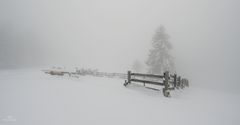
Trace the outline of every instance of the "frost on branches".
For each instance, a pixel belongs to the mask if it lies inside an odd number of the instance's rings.
[[[172,45],[169,41],[169,36],[166,32],[164,26],[160,26],[156,31],[155,35],[153,36],[152,43],[152,47],[153,47],[150,51],[148,59],[146,63],[148,67],[148,72],[154,74],[161,74],[166,71],[175,72],[174,59],[171,55],[170,52],[171,48],[172,50]]]

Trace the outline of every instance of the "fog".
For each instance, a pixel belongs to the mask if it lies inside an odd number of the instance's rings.
[[[240,67],[239,49],[240,45],[240,15],[240,2],[237,0],[181,0],[173,0],[169,1],[163,0],[65,0],[0,0],[0,69],[29,67],[48,66],[84,67],[91,68],[96,68],[103,71],[125,72],[130,69],[134,60],[138,60],[145,64],[151,44],[152,37],[157,27],[161,25],[165,26],[167,33],[171,36],[170,40],[173,45],[173,49],[172,53],[175,58],[177,72],[190,80],[191,84],[204,87],[219,88],[227,90],[239,91],[240,81],[238,78]]]

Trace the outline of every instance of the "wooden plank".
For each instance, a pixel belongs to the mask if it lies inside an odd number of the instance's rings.
[[[131,73],[131,75],[145,77],[151,77],[160,78],[164,78],[164,76],[151,74],[145,74],[135,73]]]
[[[151,84],[158,85],[162,85],[163,87],[164,83],[163,83],[151,81],[142,80],[136,79],[131,79],[131,81],[135,82],[139,82]]]

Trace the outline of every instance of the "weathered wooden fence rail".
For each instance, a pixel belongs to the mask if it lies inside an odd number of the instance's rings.
[[[99,77],[104,77],[113,78],[117,78],[115,77],[124,79],[128,76],[126,74],[120,73],[114,73],[100,72],[88,72],[90,73],[86,72],[88,73],[83,73],[77,72],[78,75],[89,75]]]
[[[179,76],[176,75],[178,74],[171,75],[168,71],[166,72],[162,75],[147,74],[133,73],[130,71],[128,71],[127,75],[127,79],[124,84],[125,87],[133,82],[138,82],[143,83],[144,87],[146,83],[147,84],[150,84],[163,86],[162,92],[163,90],[163,95],[166,97],[170,97],[170,90],[173,90],[181,88],[182,89],[189,86],[189,83],[187,79],[181,79],[181,77]],[[141,79],[137,79],[137,78],[141,77]]]
[[[80,71],[82,70],[77,70],[74,72],[64,71],[58,70],[52,69],[54,70],[41,70],[44,72],[51,75],[60,75],[58,76],[68,75],[72,77],[84,76],[86,75],[100,77],[116,78],[120,78],[124,79],[128,76],[126,74],[122,73],[110,73],[104,72],[92,71],[84,70]]]

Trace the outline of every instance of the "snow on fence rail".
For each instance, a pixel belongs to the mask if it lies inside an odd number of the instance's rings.
[[[125,80],[124,86],[126,87],[133,82],[138,82],[143,83],[144,87],[146,83],[149,84],[164,86],[163,91],[163,95],[166,97],[170,97],[170,90],[175,90],[175,88],[177,89],[181,88],[182,89],[185,87],[189,87],[189,83],[187,79],[183,78],[183,79],[179,76],[176,75],[178,74],[171,75],[168,71],[166,72],[162,75],[147,74],[133,73],[130,71],[128,71],[127,76],[127,80]],[[152,89],[157,90],[159,89],[149,88]],[[138,77],[138,79],[135,78]],[[150,87],[145,87],[148,88]],[[142,78],[139,78],[140,77]]]
[[[120,78],[124,79],[128,76],[126,74],[120,73],[111,73],[103,72],[99,72],[95,70],[88,70],[90,69],[86,70],[82,69],[81,70],[77,70],[74,72],[63,71],[52,69],[54,70],[43,70],[43,72],[45,72],[47,74],[53,75],[57,75],[61,76],[65,75],[65,74],[70,76],[71,77],[78,77],[79,75],[82,76],[88,75],[92,76],[101,77],[116,78]]]
[[[120,73],[111,73],[103,72],[99,72],[96,70],[86,70],[82,69],[80,70],[76,70],[76,73],[79,75],[89,75],[98,77],[102,77],[115,78],[116,77],[125,79],[127,76],[126,74]]]

